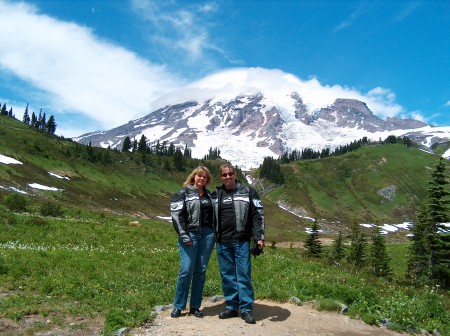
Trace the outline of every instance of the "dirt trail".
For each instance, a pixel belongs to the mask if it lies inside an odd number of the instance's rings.
[[[213,336],[226,335],[279,336],[324,335],[349,336],[372,335],[376,336],[387,335],[408,335],[394,332],[382,327],[369,325],[360,320],[351,319],[347,316],[337,313],[319,311],[313,308],[312,304],[296,305],[292,303],[281,303],[257,300],[254,305],[254,314],[257,321],[255,325],[247,324],[239,317],[223,320],[218,319],[218,315],[224,308],[224,302],[213,302],[205,300],[201,309],[204,314],[204,318],[197,318],[184,312],[181,318],[170,318],[171,309],[161,311],[151,325],[131,330],[130,335],[137,336]]]

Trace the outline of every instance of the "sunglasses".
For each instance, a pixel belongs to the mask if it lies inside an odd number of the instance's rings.
[[[230,176],[228,177],[234,176],[234,172],[229,172],[227,173],[222,173],[221,176],[223,177],[225,177]]]

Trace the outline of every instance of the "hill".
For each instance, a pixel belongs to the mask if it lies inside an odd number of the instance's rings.
[[[214,175],[222,161],[205,161],[183,157],[183,170],[176,169],[172,157],[121,152],[113,149],[92,147],[32,129],[23,123],[3,116],[0,120],[0,154],[16,159],[23,164],[0,165],[0,192],[2,196],[10,193],[12,188],[28,193],[37,206],[43,202],[52,201],[64,206],[68,212],[78,213],[84,210],[108,213],[124,214],[131,217],[157,219],[169,216],[168,205],[172,193],[179,189],[188,171],[201,163],[209,166]],[[408,148],[398,144],[380,146],[368,146],[341,156],[312,160],[304,160],[282,165],[285,183],[267,194],[264,190],[264,182],[257,179],[257,169],[248,177],[262,193],[266,210],[268,239],[272,241],[295,241],[304,237],[306,228],[310,226],[312,218],[321,219],[325,235],[332,235],[338,227],[349,228],[355,221],[360,223],[397,224],[414,220],[416,211],[424,196],[430,171],[437,158],[433,155],[415,148]],[[53,188],[58,191],[48,191],[30,187],[32,183]],[[211,189],[219,183],[216,177]]]

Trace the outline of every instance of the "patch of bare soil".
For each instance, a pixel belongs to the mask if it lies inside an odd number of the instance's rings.
[[[204,315],[202,319],[184,313],[180,318],[170,318],[171,309],[161,311],[151,324],[143,327],[131,330],[129,335],[138,336],[182,336],[241,335],[264,336],[300,336],[304,335],[349,336],[371,335],[375,336],[388,335],[407,335],[390,331],[384,327],[374,326],[338,313],[319,311],[313,308],[312,304],[297,305],[292,303],[281,303],[257,300],[254,305],[254,315],[257,320],[256,324],[247,324],[240,317],[223,320],[218,319],[218,315],[225,307],[224,302],[213,302],[205,300],[201,309]]]
[[[73,318],[69,317],[57,324],[51,322],[51,317],[44,317],[36,315],[24,316],[20,321],[16,322],[5,318],[0,318],[0,335],[5,336],[31,335],[38,336],[91,336],[100,335],[104,325],[104,319],[100,317],[92,318],[83,318],[85,317]]]

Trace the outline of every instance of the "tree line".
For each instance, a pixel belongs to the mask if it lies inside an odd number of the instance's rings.
[[[375,141],[371,141],[366,137],[353,141],[349,144],[337,147],[332,151],[328,148],[324,148],[320,151],[316,151],[310,148],[306,148],[300,151],[295,149],[290,152],[286,152],[281,155],[277,160],[281,163],[289,163],[294,161],[312,159],[317,159],[329,157],[334,156],[338,156],[357,150],[363,146],[370,145],[379,145],[399,143],[409,147],[417,146],[417,144],[409,138],[405,136],[401,137],[390,135],[384,140]]]
[[[44,113],[41,108],[38,116],[33,111],[30,117],[29,111],[29,107],[27,103],[22,120],[24,123],[36,129],[41,130],[50,134],[55,134],[57,124],[54,116],[52,115],[47,119],[46,113]],[[0,111],[0,115],[10,117],[16,119],[11,106],[8,111],[7,107],[5,102],[1,107]]]
[[[329,148],[325,148],[320,151],[316,151],[310,148],[306,148],[302,150],[294,150],[289,153],[287,152],[284,153],[276,159],[269,157],[264,158],[263,162],[260,166],[259,174],[260,178],[266,178],[272,182],[280,185],[284,183],[284,177],[279,164],[288,164],[294,161],[304,160],[319,159],[335,156],[339,156],[357,150],[363,146],[372,145],[394,144],[398,143],[410,147],[417,146],[417,144],[407,137],[398,137],[390,134],[384,141],[380,140],[372,143],[367,137],[363,137],[362,139],[353,141],[350,144],[337,147],[333,152]]]

